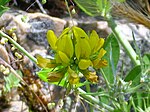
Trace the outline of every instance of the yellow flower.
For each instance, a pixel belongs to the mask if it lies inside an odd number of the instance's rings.
[[[93,54],[97,52],[98,50],[99,52],[99,49],[103,46],[104,42],[104,39],[103,38],[99,38],[98,33],[97,35],[96,31],[93,30],[90,36],[89,42],[91,49],[91,50]]]
[[[74,52],[74,49],[71,37],[69,33],[69,30],[71,29],[67,28],[62,32],[62,33],[58,39],[52,30],[49,30],[47,33],[47,39],[49,43],[53,50],[55,50],[55,57],[56,63],[60,65],[60,64],[64,66],[68,66],[70,62],[70,60],[73,56]]]
[[[84,59],[88,59],[91,53],[91,48],[89,44],[89,38],[85,32],[81,29],[81,28],[75,27],[72,28],[74,36],[76,40],[75,49],[75,53],[76,57],[78,60],[84,58]]]
[[[60,51],[66,54],[68,58],[71,58],[72,57],[74,53],[74,49],[73,45],[72,40],[69,34],[65,34],[59,38],[56,43],[57,49],[57,51]]]
[[[104,67],[106,67],[108,64],[107,60],[103,59],[104,60],[99,60],[97,64],[94,65],[94,68],[98,69]]]
[[[81,59],[78,64],[79,68],[82,70],[84,70],[88,68],[88,67],[93,65],[91,61],[92,60]]]
[[[106,52],[103,48],[101,48],[98,55],[96,59],[92,61],[93,65],[94,68],[99,69],[99,68],[107,66],[107,61],[102,59],[103,55],[104,56]]]
[[[61,80],[64,76],[64,74],[68,73],[68,82],[71,84],[78,84],[80,79],[78,73],[81,72],[83,73],[86,79],[93,83],[99,82],[98,81],[98,77],[96,74],[96,72],[92,72],[88,71],[89,66],[90,67],[93,67],[94,69],[98,69],[102,67],[107,66],[107,61],[104,59],[102,59],[106,52],[103,48],[102,48],[104,44],[104,40],[103,38],[99,38],[98,34],[93,30],[89,37],[85,32],[85,31],[78,27],[74,26],[75,27],[64,29],[60,36],[57,39],[57,37],[52,30],[49,30],[47,33],[47,39],[49,44],[54,51],[54,60],[44,58],[41,56],[37,56],[38,65],[43,68],[57,68],[53,70],[55,71],[50,72],[48,77],[47,78],[49,82],[57,82]],[[65,71],[60,69],[65,69]]]
[[[67,66],[69,65],[70,61],[70,60],[64,52],[58,51],[58,56],[60,57],[56,58],[56,62],[58,59],[62,65]]]
[[[64,72],[62,71],[58,71],[60,72],[57,71],[55,72],[50,72],[48,77],[47,78],[49,82],[58,82],[63,78],[64,74]]]
[[[57,38],[53,31],[52,30],[48,30],[47,35],[46,36],[49,44],[53,50],[56,50],[57,48],[56,44],[55,46],[57,39]]]
[[[79,78],[78,74],[76,72],[75,74],[75,70],[74,72],[69,66],[68,70],[69,78],[68,79],[70,84],[78,84],[80,79]]]
[[[90,71],[87,72],[83,75],[87,78],[86,79],[93,83],[97,83],[98,81],[98,75],[97,77],[96,72],[88,72]]]
[[[38,55],[36,56],[37,60],[37,65],[42,68],[52,68],[56,67],[56,65],[55,60],[52,60],[41,57],[43,56]]]

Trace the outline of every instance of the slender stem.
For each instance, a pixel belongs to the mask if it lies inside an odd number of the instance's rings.
[[[144,86],[145,88],[145,84],[143,83],[140,84],[134,87],[127,89],[126,92],[132,94],[130,93],[134,93],[139,89]]]
[[[66,6],[70,16],[72,23],[73,27],[74,25],[73,18],[69,8],[67,0],[65,0]]]
[[[86,85],[86,90],[89,94],[90,90],[90,84],[88,82]],[[90,112],[93,112],[93,107],[94,106],[90,105]],[[91,100],[90,101],[91,103]]]
[[[104,69],[100,69],[100,70],[105,81],[108,88],[109,89],[110,89],[109,82],[107,79],[107,78],[103,70]]]
[[[104,110],[98,107],[94,104],[80,96],[78,97],[83,100],[97,109],[102,112],[106,112]],[[87,112],[86,110],[85,112]],[[84,105],[84,104],[83,103],[83,105]]]
[[[37,59],[30,54],[22,47],[15,41],[10,37],[6,34],[4,32],[0,31],[0,36],[7,38],[13,45],[17,48],[25,55],[31,60],[35,63],[37,63]]]
[[[134,111],[134,112],[138,112],[136,110],[135,102],[134,104],[133,97],[131,97],[131,101]]]
[[[90,95],[86,95],[86,92],[84,91],[80,88],[78,88],[78,90],[80,93],[79,94],[84,98],[89,101],[92,101],[90,102],[98,105],[101,106],[109,111],[114,111],[114,108],[110,106],[99,101],[99,99],[97,99],[94,97]],[[80,94],[81,93],[83,94]]]
[[[129,56],[134,63],[136,65],[140,65],[140,61],[136,59],[137,55],[133,49],[130,44],[127,40],[125,36],[120,33],[119,29],[116,24],[115,22],[109,14],[106,16],[106,19],[113,32],[115,36],[121,44],[126,51]]]
[[[41,11],[45,14],[47,14],[47,13],[44,9],[42,5],[39,0],[36,0],[36,2],[38,5]]]

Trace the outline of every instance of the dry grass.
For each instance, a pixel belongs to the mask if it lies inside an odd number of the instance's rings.
[[[123,3],[114,3],[113,6],[113,15],[118,16],[122,18],[124,18],[128,20],[129,21],[144,25],[145,26],[149,28],[150,28],[150,14],[149,9],[150,11],[149,4],[148,0],[144,0],[141,4],[141,0],[137,0],[135,3],[134,0],[127,0],[127,2]],[[143,5],[144,4],[146,5]]]

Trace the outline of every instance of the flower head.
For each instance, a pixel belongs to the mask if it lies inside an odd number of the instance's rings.
[[[107,61],[102,57],[105,55],[106,51],[102,48],[104,44],[104,39],[99,37],[97,33],[93,30],[90,35],[89,37],[81,28],[75,26],[71,28],[66,28],[58,38],[52,30],[49,30],[47,33],[47,39],[49,44],[51,48],[54,52],[54,59],[47,59],[40,56],[37,57],[38,63],[39,66],[43,68],[54,68],[54,71],[50,72],[47,79],[48,79],[49,82],[57,82],[59,81],[66,76],[67,78],[66,78],[70,84],[78,84],[80,79],[79,77],[79,73],[82,73],[86,79],[93,83],[99,82],[98,81],[98,77],[96,74],[96,72],[92,72],[87,68],[92,67],[95,69],[99,69],[99,68],[107,66]],[[64,73],[64,71],[60,71],[57,69],[55,72],[55,68],[60,68],[62,69],[62,68],[66,70]],[[67,74],[67,76],[65,75],[63,74]]]

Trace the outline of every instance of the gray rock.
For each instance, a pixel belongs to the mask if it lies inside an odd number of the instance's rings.
[[[150,52],[150,42],[150,38],[149,33],[150,35],[150,30],[143,26],[144,25],[139,25],[131,23],[122,23],[117,22],[118,24],[119,30],[120,28],[120,34],[121,32],[124,36],[130,43],[133,48],[138,55],[137,51],[139,49],[142,56],[146,53]],[[134,64],[131,60],[122,46],[121,45],[120,54],[120,58],[117,69],[118,73],[118,74],[122,74],[121,71],[122,71],[121,68],[122,70],[122,65],[124,66],[123,69],[123,74],[126,75],[127,75],[128,72],[133,68]],[[136,49],[134,42],[133,35],[134,34],[135,40],[138,47],[138,49]],[[133,34],[131,33],[133,32]]]
[[[71,27],[72,26],[74,25],[79,27],[81,28],[88,33],[92,31],[93,30],[94,30],[98,33],[100,37],[106,38],[111,31],[109,27],[108,26],[107,22],[103,20],[99,21],[101,20],[97,20],[93,17],[85,16],[87,17],[81,16],[80,18],[76,18],[72,20],[69,18],[62,18],[67,21],[67,26]]]
[[[40,13],[28,13],[18,10],[11,10],[5,13],[4,13],[0,19],[0,27],[4,26],[6,29],[7,30],[11,29],[12,28],[17,28],[16,31],[16,33],[20,41],[20,43],[26,50],[31,51],[36,50],[34,49],[39,49],[40,45],[42,48],[42,49],[46,48],[48,45],[46,37],[46,32],[51,29],[52,30],[58,35],[61,33],[64,28],[66,24],[66,21],[58,18],[53,17]]]

